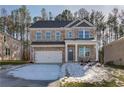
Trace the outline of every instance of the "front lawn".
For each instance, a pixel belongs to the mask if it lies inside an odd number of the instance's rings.
[[[123,66],[117,66],[113,65],[109,66],[106,67],[102,65],[96,64],[92,66],[88,65],[89,64],[82,66],[81,66],[77,64],[64,64],[68,66],[63,67],[67,70],[63,71],[65,70],[62,71],[65,72],[64,77],[60,79],[60,83],[61,87],[119,87],[124,86],[124,70]],[[67,73],[68,71],[68,75],[66,75]]]
[[[60,86],[63,87],[117,87],[117,85],[115,81],[113,80],[111,81],[107,82],[109,81],[104,81],[100,83],[98,82],[93,83],[89,83],[77,82],[68,82],[63,85]]]

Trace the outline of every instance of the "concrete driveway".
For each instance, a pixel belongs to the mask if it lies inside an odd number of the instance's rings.
[[[30,64],[28,65],[21,65],[17,67],[11,68],[4,70],[0,71],[0,87],[44,87],[49,86],[53,87],[55,86],[59,86],[59,84],[57,80],[58,80],[60,76],[60,72],[61,66],[57,64]]]

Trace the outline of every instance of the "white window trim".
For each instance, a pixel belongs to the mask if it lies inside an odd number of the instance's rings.
[[[42,40],[42,34],[41,32],[37,31],[35,34],[35,41],[39,41]],[[40,33],[41,35],[39,36],[41,36],[40,40],[37,39],[37,33]]]
[[[55,32],[55,40],[60,41],[61,39],[61,32],[59,31],[57,32]],[[57,40],[57,33],[59,33],[59,40]]]
[[[45,40],[48,40],[46,35],[48,33],[50,33],[50,39],[49,40],[51,40],[51,33],[52,32],[49,31],[45,32]]]
[[[85,40],[85,32],[87,31],[83,30],[83,37]]]

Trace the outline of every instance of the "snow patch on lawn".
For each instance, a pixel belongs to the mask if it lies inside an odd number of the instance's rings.
[[[104,80],[108,80],[110,78],[108,74],[108,72],[104,67],[100,66],[98,66],[98,64],[91,66],[90,65],[91,63],[84,66],[79,65],[81,64],[77,64],[71,63],[73,64],[66,64],[62,66],[63,79],[62,77],[60,80],[60,81],[65,83],[68,82],[90,82],[90,83],[103,81]],[[67,75],[68,74],[71,76],[67,77]]]
[[[55,80],[59,78],[60,76],[60,66],[58,65],[54,65],[56,64],[52,65],[38,64],[32,64],[34,65],[29,65],[16,69],[12,71],[8,72],[8,75],[12,75],[12,76],[21,78],[29,80]]]
[[[61,75],[62,77],[67,76],[72,77],[70,76],[75,77],[79,77],[83,76],[85,71],[89,68],[88,65],[83,66],[83,67],[78,63],[67,63],[63,65],[61,69]]]

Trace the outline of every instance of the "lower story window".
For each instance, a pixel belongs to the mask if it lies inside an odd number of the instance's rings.
[[[80,57],[84,57],[85,55],[85,47],[80,47],[79,50],[79,55]]]
[[[85,56],[88,56],[86,57],[90,56],[90,48],[85,48]]]
[[[90,56],[90,48],[86,48],[84,45],[84,47],[80,47],[79,50],[79,57],[86,57]]]
[[[8,48],[5,49],[5,54],[6,56],[10,56],[10,49]]]

